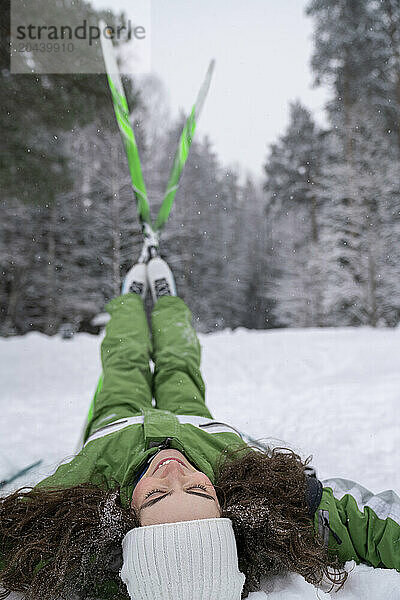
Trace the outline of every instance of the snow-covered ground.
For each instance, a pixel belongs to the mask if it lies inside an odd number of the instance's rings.
[[[337,476],[355,480],[375,492],[393,488],[400,495],[400,329],[393,330],[348,329],[246,331],[242,329],[201,336],[203,351],[203,371],[208,393],[208,404],[215,418],[228,422],[253,436],[281,445],[289,445],[304,457],[311,454],[320,479]],[[0,396],[1,400],[0,441],[0,480],[22,467],[43,458],[41,466],[17,482],[18,486],[34,484],[54,470],[57,464],[74,453],[81,429],[100,371],[99,348],[100,338],[81,333],[69,342],[32,333],[23,337],[0,340]],[[347,563],[351,572],[348,582],[340,592],[327,594],[306,583],[299,575],[275,579],[268,591],[251,594],[250,600],[302,600],[319,598],[323,600],[400,600],[400,573]]]

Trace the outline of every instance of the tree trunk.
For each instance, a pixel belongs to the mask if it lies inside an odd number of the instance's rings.
[[[397,76],[396,90],[397,102],[397,110],[399,117],[398,116],[397,127],[397,137],[398,147],[400,151],[400,59],[399,61],[399,70]]]
[[[375,257],[377,245],[377,241],[379,240],[379,229],[377,229],[380,224],[378,215],[375,207],[372,201],[367,201],[368,213],[370,216],[369,228],[367,232],[368,254],[368,280],[367,284],[368,302],[367,302],[369,318],[369,324],[374,327],[376,327],[378,319],[377,302],[377,287],[376,264]]]
[[[345,154],[346,160],[351,166],[353,162],[353,144],[352,121],[352,104],[350,98],[350,75],[346,66],[345,67],[344,72],[343,95],[344,116],[345,130]]]
[[[16,318],[18,302],[20,297],[21,281],[23,277],[24,268],[19,271],[15,267],[13,270],[13,275],[10,284],[10,290],[8,296],[8,302],[6,316],[1,328],[3,335],[13,335],[17,333],[16,322]]]
[[[368,284],[369,306],[369,321],[371,326],[376,327],[377,323],[377,310],[376,287],[376,272],[375,261],[373,255],[371,247],[368,256]]]
[[[314,244],[318,244],[318,234],[317,213],[317,199],[315,195],[313,195],[311,201],[311,225],[312,241]]]
[[[312,296],[312,326],[323,327],[322,308],[321,272],[320,270],[319,249],[319,236],[317,216],[317,199],[314,194],[311,199],[311,231],[312,241],[310,249],[311,255],[311,264],[310,264],[312,272],[311,290]]]

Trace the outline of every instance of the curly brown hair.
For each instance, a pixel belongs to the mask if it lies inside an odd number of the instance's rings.
[[[77,487],[59,489],[37,488],[22,488],[0,500],[0,599],[6,598],[11,591],[22,592],[27,600],[93,600],[97,598],[127,599],[129,595],[118,573],[122,564],[122,539],[129,530],[141,525],[133,510],[121,507],[119,487],[109,490],[83,483]],[[215,487],[222,511],[221,516],[232,519],[238,549],[239,569],[247,576],[241,598],[246,598],[250,592],[259,589],[261,579],[291,571],[299,573],[310,583],[320,583],[325,576],[331,583],[343,585],[348,575],[334,556],[330,555],[314,531],[308,512],[305,493],[305,467],[308,463],[290,450],[283,448],[266,449],[262,452],[254,448],[226,449],[217,465]]]
[[[294,452],[287,448],[266,448],[262,452],[255,448],[249,452],[247,448],[240,448],[221,455],[215,487],[221,507],[221,516],[230,518],[234,529],[238,553],[239,569],[247,576],[241,598],[246,598],[250,592],[259,590],[261,580],[291,571],[302,575],[306,581],[312,584],[319,584],[323,581],[330,581],[332,590],[337,584],[339,590],[347,579],[347,573],[337,558],[329,552],[315,531],[308,510],[306,499],[306,468],[310,461],[311,456],[304,461]]]
[[[60,600],[106,598],[127,598],[126,587],[117,575],[122,564],[122,539],[129,530],[140,525],[131,510],[122,508],[119,497],[119,489],[105,491],[99,487],[83,484],[75,487],[60,489],[33,489],[23,488],[0,500],[0,599],[6,598],[11,591],[23,592],[26,600]]]

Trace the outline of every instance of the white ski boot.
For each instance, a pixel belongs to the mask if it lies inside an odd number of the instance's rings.
[[[174,277],[171,270],[168,265],[164,260],[157,256],[157,257],[151,259],[147,264],[147,276],[154,304],[162,296],[177,296]]]
[[[122,294],[133,293],[139,294],[144,301],[147,292],[148,287],[147,285],[146,264],[142,263],[137,263],[130,269],[124,279],[122,286],[121,292]]]

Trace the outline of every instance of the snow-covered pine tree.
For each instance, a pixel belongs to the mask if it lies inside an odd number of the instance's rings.
[[[25,332],[26,328],[24,316],[26,286],[31,278],[32,268],[35,257],[36,238],[34,232],[34,207],[25,204],[15,198],[8,199],[4,198],[0,203],[0,335],[13,335]]]
[[[323,155],[323,134],[315,124],[309,111],[298,102],[290,104],[290,121],[286,131],[272,147],[264,167],[266,177],[264,189],[267,193],[266,219],[270,222],[270,235],[273,247],[275,278],[272,284],[276,301],[274,312],[281,325],[298,326],[321,326],[324,322],[321,303],[322,288],[321,253],[319,241],[320,235],[320,201],[318,189],[319,174]]]
[[[331,182],[327,196],[324,233],[327,237],[326,247],[333,249],[327,267],[329,292],[325,299],[330,323],[370,323],[385,322],[393,324],[396,319],[396,266],[397,244],[394,237],[397,224],[398,185],[400,130],[400,9],[398,2],[390,0],[368,0],[364,2],[311,0],[306,12],[315,19],[315,48],[312,62],[316,84],[329,83],[334,94],[327,107],[332,127],[331,154],[326,171]],[[340,271],[334,271],[340,263]]]
[[[64,276],[63,268],[68,268],[62,257],[65,252],[64,241],[69,235],[68,229],[63,230],[62,218],[69,215],[67,206],[72,204],[73,183],[80,172],[72,169],[67,163],[66,141],[70,131],[75,132],[93,121],[107,128],[111,122],[116,127],[105,76],[72,74],[62,75],[34,75],[12,76],[6,67],[0,71],[0,124],[7,133],[2,149],[5,160],[1,161],[2,200],[10,204],[10,211],[14,209],[13,200],[26,201],[26,206],[19,204],[22,212],[28,216],[26,233],[24,218],[19,219],[18,235],[22,239],[35,240],[23,255],[20,251],[22,245],[18,242],[9,244],[9,249],[19,248],[19,254],[12,257],[13,264],[21,263],[30,266],[29,278],[24,289],[24,296],[19,295],[18,306],[14,311],[15,297],[10,280],[11,275],[8,268],[3,293],[2,307],[10,323],[10,315],[16,315],[17,322],[12,325],[20,334],[32,329],[50,332],[56,331],[59,321],[69,317],[63,313],[67,303],[67,295],[59,302]],[[74,18],[78,24],[89,15],[97,22],[99,16],[88,3],[81,2]],[[63,10],[69,11],[68,2],[62,1],[46,9],[57,12],[58,20]],[[39,14],[43,7],[37,2],[31,9]],[[131,107],[135,105],[128,82],[128,94]],[[108,11],[107,19],[110,24],[113,20],[113,15]],[[81,271],[80,278],[82,283],[88,273]],[[74,65],[70,62],[71,72],[78,73],[79,69],[74,70]],[[5,30],[5,40],[9,32]]]
[[[339,134],[331,133],[329,151],[321,182],[321,194],[325,199],[322,222],[322,239],[326,254],[325,268],[326,284],[324,291],[324,308],[330,325],[349,325],[368,324],[373,326],[387,322],[384,315],[387,310],[387,301],[390,295],[387,285],[394,280],[393,266],[387,259],[389,250],[394,241],[393,236],[394,223],[390,221],[390,208],[396,195],[395,152],[392,143],[382,135],[382,118],[378,119],[369,107],[359,103],[351,114],[352,126],[352,162],[344,160],[344,140]]]
[[[79,131],[75,132],[70,142],[72,164],[76,175],[73,200],[65,205],[63,215],[66,234],[62,262],[63,273],[62,282],[62,294],[65,299],[63,320],[72,320],[76,325],[90,331],[90,321],[95,314],[103,310],[104,303],[119,293],[123,275],[140,253],[141,238],[140,227],[136,217],[135,204],[128,171],[119,133],[100,129],[94,124]]]
[[[375,68],[373,72],[375,84],[374,104],[384,116],[386,129],[396,133],[393,137],[396,141],[398,148],[400,148],[400,5],[398,0],[370,0],[370,8],[373,22],[372,33],[375,39],[375,51],[376,59],[370,69]]]
[[[236,250],[240,258],[240,277],[243,287],[244,296],[241,301],[241,308],[240,321],[242,325],[249,328],[264,329],[275,326],[271,310],[272,306],[267,294],[272,291],[269,287],[271,276],[271,266],[269,242],[267,234],[267,221],[265,217],[265,200],[261,185],[248,175],[241,189],[236,223],[239,227],[237,239]]]
[[[381,41],[374,29],[374,18],[371,8],[371,0],[361,2],[350,0],[310,0],[305,12],[314,19],[314,52],[311,63],[315,78],[315,85],[328,84],[333,92],[333,97],[327,108],[334,126],[343,132],[345,143],[345,158],[351,161],[352,143],[352,132],[351,115],[352,107],[362,98],[377,104],[377,98],[380,94],[376,76],[381,69]]]

